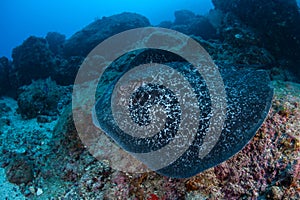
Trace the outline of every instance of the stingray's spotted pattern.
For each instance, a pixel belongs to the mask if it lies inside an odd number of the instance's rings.
[[[249,142],[263,122],[267,115],[270,107],[273,94],[273,90],[270,84],[269,76],[266,71],[248,69],[224,68],[220,68],[220,72],[224,82],[227,97],[226,119],[220,136],[218,141],[212,150],[205,157],[199,157],[199,150],[206,147],[203,143],[211,118],[211,105],[210,94],[205,82],[201,75],[182,59],[165,52],[154,50],[146,50],[140,54],[128,64],[122,66],[122,70],[114,65],[110,66],[106,71],[107,75],[114,71],[115,76],[110,78],[111,82],[106,85],[104,94],[98,98],[95,108],[98,121],[102,129],[119,145],[131,154],[140,153],[145,153],[155,151],[169,144],[175,136],[176,137],[179,125],[182,119],[180,106],[176,97],[170,90],[163,85],[155,84],[149,84],[139,87],[131,96],[128,102],[128,110],[132,121],[141,126],[145,126],[151,124],[151,107],[157,105],[166,110],[166,120],[162,129],[155,134],[145,138],[134,137],[121,130],[115,121],[112,113],[111,96],[116,82],[128,71],[138,65],[146,63],[150,61],[167,65],[182,74],[190,84],[197,98],[200,113],[196,120],[198,121],[198,129],[195,137],[186,152],[179,156],[176,161],[160,169],[156,169],[157,173],[173,177],[189,177],[218,164],[232,156],[240,150]],[[161,155],[162,159],[167,155]]]

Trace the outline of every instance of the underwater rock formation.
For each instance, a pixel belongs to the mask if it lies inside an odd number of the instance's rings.
[[[76,77],[78,70],[81,64],[84,59],[84,57],[78,56],[72,56],[65,59],[60,57],[56,58],[55,61],[56,64],[51,74],[51,78],[59,85],[66,86],[74,84],[74,81]]]
[[[115,15],[108,17],[104,17],[101,19],[95,21],[76,33],[69,39],[66,42],[64,46],[64,54],[66,57],[75,56],[87,56],[89,52],[101,42],[109,37],[126,30],[136,28],[150,26],[150,23],[148,19],[141,15],[133,13],[129,13],[125,12],[125,13]]]
[[[0,96],[5,94],[11,89],[9,77],[9,71],[11,70],[11,66],[9,60],[5,57],[1,57],[0,60]]]
[[[70,95],[71,91],[71,87],[58,86],[55,82],[50,79],[42,80],[34,81],[31,85],[25,86],[20,87],[18,92],[19,92],[17,99],[19,108],[19,111],[23,118],[28,119],[34,118],[40,115],[54,116],[58,114],[64,106],[68,104],[71,99]]]
[[[196,14],[191,11],[187,10],[178,10],[180,11],[175,11],[174,16],[175,14],[175,19],[174,24],[177,25],[182,25],[191,23],[196,16]]]
[[[240,67],[247,66],[248,68],[263,69],[268,70],[275,66],[276,66],[276,61],[273,55],[267,50],[258,46],[251,44],[251,43],[256,41],[251,40],[245,36],[239,34],[240,38],[235,38],[235,32],[237,31],[232,30],[228,30],[226,42],[222,42],[217,40],[206,41],[199,37],[192,36],[193,40],[194,39],[202,45],[208,52],[216,64]],[[242,29],[240,33],[245,33]]]
[[[207,18],[204,16],[197,15],[190,11],[186,10],[179,10],[174,13],[175,17],[175,21],[173,23],[168,21],[163,22],[158,25],[158,27],[160,27],[172,29],[183,33],[189,35],[200,36],[204,39],[209,39],[216,38],[217,35],[216,30]]]
[[[34,176],[33,172],[33,168],[32,164],[28,160],[28,158],[23,157],[19,155],[12,159],[11,163],[10,164],[6,169],[6,176],[8,180],[12,183],[18,184],[27,183],[33,180]]]
[[[11,82],[11,85],[13,85],[15,90],[21,86],[25,85],[29,85],[33,80],[41,79],[45,79],[49,77],[57,83],[57,84],[65,86],[73,84],[79,67],[83,60],[83,57],[74,56],[66,58],[62,56],[63,45],[65,41],[65,36],[61,34],[54,32],[49,32],[45,38],[40,38],[32,36],[23,42],[23,44],[15,48],[12,55],[13,61],[13,67],[9,74]]]
[[[53,52],[53,54],[57,55],[61,55],[62,53],[63,46],[66,38],[65,35],[55,32],[48,32],[45,38],[47,41],[49,45],[49,49]]]
[[[300,62],[300,30],[299,26],[300,22],[300,14],[299,9],[295,0],[287,0],[285,1],[281,0],[277,1],[261,0],[242,0],[238,1],[226,0],[213,0],[216,9],[218,9],[228,14],[232,14],[236,16],[246,25],[250,26],[258,32],[261,46],[267,49],[278,59],[289,59],[297,62],[289,68],[300,74],[300,70],[298,66]],[[225,28],[232,25],[228,24],[225,24]]]
[[[31,36],[23,42],[23,44],[13,49],[12,57],[13,59],[13,69],[11,73],[11,84],[16,88],[21,86],[31,84],[32,80],[43,79],[49,77],[54,67],[53,59],[53,55],[49,48],[48,44],[46,40],[42,38]]]

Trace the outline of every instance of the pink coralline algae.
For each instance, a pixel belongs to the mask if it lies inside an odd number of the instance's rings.
[[[134,173],[119,172],[115,170],[108,170],[104,179],[95,179],[95,177],[104,176],[94,171],[94,173],[87,171],[88,175],[82,175],[79,187],[86,187],[91,189],[89,190],[78,188],[79,197],[91,197],[93,192],[101,195],[105,199],[130,199],[134,200],[145,199],[157,199],[161,200],[174,199],[300,199],[300,138],[299,140],[300,128],[299,124],[300,118],[300,86],[296,84],[283,82],[273,82],[275,90],[275,94],[272,103],[272,107],[270,110],[267,118],[252,140],[237,154],[228,160],[193,177],[186,179],[167,178],[154,172]],[[91,183],[91,187],[85,184],[86,183]]]
[[[124,197],[134,199],[181,199],[179,198],[194,199],[200,198],[209,199],[255,199],[259,198],[268,199],[300,199],[300,162],[299,158],[300,152],[299,140],[300,126],[298,125],[300,120],[300,109],[299,105],[300,99],[300,86],[290,83],[274,82],[275,88],[275,95],[273,99],[272,106],[267,118],[264,123],[250,143],[245,146],[240,152],[228,160],[215,167],[209,169],[189,179],[180,179],[168,178],[158,175],[154,172],[135,175],[130,174],[119,176],[115,179],[117,184],[114,188],[115,194]]]
[[[300,100],[299,91],[300,87],[289,83],[273,83],[277,86],[275,92],[272,107],[266,120],[251,142],[245,146],[243,150],[225,162],[198,175],[188,180],[187,185],[189,189],[206,194],[211,199],[229,199],[252,198],[254,199],[263,197],[269,199],[276,199],[275,195],[289,199],[300,199],[300,175],[299,157],[300,153],[299,144],[299,137],[300,131],[299,127],[300,115],[300,111],[299,104]]]

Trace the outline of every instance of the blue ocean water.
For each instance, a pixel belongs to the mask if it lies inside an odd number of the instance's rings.
[[[2,0],[0,3],[0,25],[1,29],[0,34],[0,56],[11,57],[11,50],[16,46],[21,44],[25,39],[31,35],[42,37],[46,36],[47,32],[55,31],[64,34],[68,37],[96,19],[105,16],[109,16],[123,12],[135,12],[146,16],[150,21],[152,25],[156,25],[162,21],[167,20],[174,20],[174,11],[184,9],[190,10],[198,14],[205,14],[213,7],[211,0],[203,0],[199,1],[191,0],[153,0],[149,1],[145,0],[91,0],[86,1],[78,0],[66,0],[62,1],[58,0],[47,0],[43,1],[35,0],[29,0],[25,1],[21,0]]]

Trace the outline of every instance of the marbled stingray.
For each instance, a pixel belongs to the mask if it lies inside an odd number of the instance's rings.
[[[129,153],[139,153],[155,151],[163,146],[168,144],[176,134],[181,118],[180,107],[176,98],[170,90],[161,85],[149,84],[139,88],[132,96],[128,106],[128,110],[133,121],[140,125],[146,125],[152,122],[149,117],[149,108],[156,104],[161,105],[163,109],[168,108],[167,119],[165,123],[165,128],[158,133],[150,137],[144,138],[136,138],[123,132],[117,125],[113,118],[111,106],[111,95],[116,83],[124,73],[138,65],[152,62],[164,64],[175,69],[185,76],[193,88],[198,100],[200,112],[199,121],[199,127],[195,138],[187,151],[174,162],[167,166],[156,171],[163,175],[180,178],[189,177],[216,165],[226,160],[238,152],[250,141],[264,121],[270,108],[273,92],[268,73],[263,70],[247,69],[247,66],[238,69],[233,67],[218,67],[224,82],[227,98],[226,119],[221,134],[217,143],[209,153],[204,158],[199,158],[198,152],[202,145],[211,115],[209,92],[207,88],[204,80],[198,72],[194,70],[185,60],[169,52],[159,50],[147,49],[140,52],[135,52],[130,55],[125,55],[117,60],[107,68],[102,77],[108,78],[100,83],[102,94],[96,94],[97,102],[95,106],[96,117],[102,130],[120,146]],[[131,57],[134,53],[134,58],[129,61],[125,58]]]

